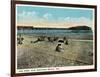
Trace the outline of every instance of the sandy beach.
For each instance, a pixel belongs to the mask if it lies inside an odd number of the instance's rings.
[[[36,43],[32,43],[32,41],[36,41],[37,39],[37,37],[29,35],[25,35],[21,36],[24,38],[23,44],[19,45],[17,45],[17,68],[19,69],[34,68],[50,67],[54,67],[69,66],[73,66],[88,65],[92,65],[93,63],[93,40],[73,39],[68,39],[68,45],[62,44],[62,45],[64,49],[64,51],[63,52],[59,52],[55,51],[56,46],[58,45],[58,41],[52,42],[47,41],[49,40],[41,41]]]

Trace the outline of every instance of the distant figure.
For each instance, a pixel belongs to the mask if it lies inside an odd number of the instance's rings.
[[[17,36],[17,43],[21,45],[22,43],[23,45],[23,41],[24,39],[21,35],[21,33],[18,38]]]
[[[93,56],[93,52],[88,52],[89,57],[90,56]]]
[[[54,37],[54,41],[57,41],[58,39],[58,37]]]
[[[68,45],[68,40],[67,41],[66,39],[65,44]]]
[[[68,45],[68,40],[65,36],[63,39],[64,40],[66,45]]]
[[[64,37],[63,40],[66,40],[68,38]]]
[[[63,49],[61,44],[58,44],[56,48],[56,51],[61,52],[63,52],[65,50]]]
[[[41,37],[38,37],[36,41],[33,42],[36,43],[40,41],[44,41],[45,39],[45,37],[43,36],[39,36]],[[31,41],[31,43],[32,43],[32,42]]]
[[[50,42],[54,42],[54,38],[52,37],[48,37],[48,41]]]

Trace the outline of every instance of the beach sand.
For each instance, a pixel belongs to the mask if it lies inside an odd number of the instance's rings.
[[[22,45],[17,45],[17,69],[35,68],[51,67],[56,67],[69,66],[73,66],[88,65],[92,65],[93,63],[93,55],[90,54],[93,54],[93,40],[85,40],[81,39],[83,40],[75,39],[76,40],[72,39],[68,39],[68,45],[63,44],[62,47],[63,45],[64,50],[63,52],[59,52],[55,51],[56,47],[58,44],[58,42],[57,41],[53,42],[49,42],[48,40],[35,43],[31,43],[31,41],[36,41],[37,37],[30,35],[31,36],[27,35],[23,35],[22,37],[24,37],[24,40]]]

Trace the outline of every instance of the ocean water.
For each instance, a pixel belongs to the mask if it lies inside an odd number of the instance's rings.
[[[17,30],[17,34],[23,34],[34,35],[43,36],[41,35],[48,36],[92,36],[93,35],[92,31],[88,30],[55,30],[57,29],[53,30],[48,30],[42,29],[44,30],[39,29],[41,30]]]
[[[52,29],[54,30],[48,29],[49,30],[43,29],[38,30],[40,29],[34,29],[32,30],[17,30],[17,34],[24,34],[36,36],[52,36],[65,37],[69,37],[74,38],[78,37],[79,38],[92,39],[93,38],[93,34],[91,30],[60,30]]]

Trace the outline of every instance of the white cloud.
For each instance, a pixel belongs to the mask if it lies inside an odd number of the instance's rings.
[[[71,17],[66,17],[63,19],[65,22],[69,22],[78,23],[87,23],[92,22],[92,20],[88,18],[84,17],[75,18]]]
[[[37,12],[33,11],[29,11],[25,12],[27,11],[22,11],[22,12],[17,14],[18,16],[18,17],[22,18],[22,17],[27,18],[34,17],[32,16],[36,17],[37,16]]]
[[[36,16],[38,14],[34,11],[30,12],[27,12],[27,16]]]
[[[37,12],[33,11],[22,11],[22,12],[17,14],[18,18],[17,17],[18,22],[22,23],[26,22],[30,22],[28,23],[35,21],[37,18],[38,20],[38,17]]]
[[[53,15],[49,13],[47,13],[43,15],[43,18],[48,19],[54,18],[53,17]]]
[[[66,17],[65,16],[64,21],[66,21],[70,20],[70,17]]]

